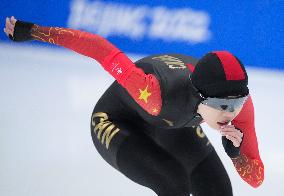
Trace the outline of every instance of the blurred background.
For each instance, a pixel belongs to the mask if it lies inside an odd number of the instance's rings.
[[[240,178],[223,149],[219,134],[204,125],[204,129],[222,160],[231,178],[234,195],[262,196],[283,194],[281,181],[284,177],[284,148],[283,139],[284,135],[281,124],[284,108],[283,103],[284,97],[283,32],[284,4],[282,0],[218,1],[209,1],[117,0],[110,1],[82,0],[10,1],[2,0],[0,6],[0,23],[3,30],[5,23],[5,17],[14,15],[18,19],[35,23],[45,26],[57,26],[78,29],[102,35],[123,51],[134,61],[149,54],[166,53],[180,53],[200,57],[211,50],[228,50],[240,58],[248,70],[250,91],[254,101],[257,133],[260,153],[265,166],[265,180],[262,186],[257,189],[252,188]],[[123,195],[150,196],[155,195],[152,191],[131,181],[107,164],[97,152],[92,143],[89,126],[92,110],[98,99],[114,80],[96,61],[59,47],[37,42],[12,43],[2,31],[0,35],[0,196],[43,196],[47,195],[60,196],[65,195],[72,196],[79,195],[90,196]]]

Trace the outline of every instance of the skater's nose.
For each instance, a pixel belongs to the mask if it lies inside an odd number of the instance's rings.
[[[232,120],[235,114],[234,112],[229,112],[225,111],[224,113],[223,111],[223,117],[224,117],[229,120]]]

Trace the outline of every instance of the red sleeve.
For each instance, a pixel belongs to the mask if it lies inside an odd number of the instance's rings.
[[[124,87],[136,102],[139,105],[150,114],[155,116],[159,114],[161,110],[162,102],[159,82],[153,74],[145,74],[143,70],[136,67],[134,63],[121,51],[101,36],[82,31],[65,28],[51,27],[43,27],[36,25],[33,26],[31,34],[34,39],[62,46],[72,50],[78,53],[92,58],[98,61],[103,67],[107,71]]]
[[[240,155],[232,160],[237,171],[242,178],[244,180],[252,186],[256,188],[261,185],[264,179],[264,166],[260,157],[259,154],[257,139],[255,131],[254,120],[254,109],[252,100],[250,95],[238,116],[232,121],[233,126],[234,125],[242,131],[244,135],[240,151]]]

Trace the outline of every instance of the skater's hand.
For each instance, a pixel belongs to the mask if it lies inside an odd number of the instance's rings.
[[[5,33],[8,37],[11,36],[13,37],[14,33],[14,30],[16,22],[17,21],[14,17],[13,15],[11,18],[7,17],[6,20],[6,24],[4,30]]]
[[[5,34],[13,41],[20,42],[26,41],[33,40],[33,38],[31,34],[32,28],[34,25],[33,23],[17,20],[16,20],[13,15],[11,18],[7,17],[6,20],[6,25],[4,29]]]
[[[220,130],[220,133],[233,143],[234,146],[236,147],[240,147],[243,137],[243,133],[233,125],[224,125],[226,126],[222,126]]]
[[[243,133],[233,125],[225,125],[221,127],[220,132],[222,135],[222,144],[224,148],[225,151],[230,158],[234,158],[240,155],[240,148],[243,138]]]

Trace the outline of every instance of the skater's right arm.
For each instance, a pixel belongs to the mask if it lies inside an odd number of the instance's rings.
[[[256,188],[262,184],[264,180],[264,165],[260,157],[256,132],[255,130],[254,111],[253,101],[251,96],[249,96],[243,107],[241,111],[237,116],[231,123],[243,132],[243,140],[240,149],[240,154],[235,157],[231,157],[232,160],[237,171],[242,178],[244,180],[252,186]]]
[[[155,116],[159,114],[161,109],[162,103],[160,88],[159,82],[153,74],[145,74],[143,70],[135,66],[135,64],[121,51],[104,38],[98,35],[73,29],[56,27],[45,27],[30,23],[18,21],[13,17],[6,19],[6,25],[4,32],[14,41],[21,41],[36,40],[46,42],[53,44],[59,45],[72,50],[78,53],[92,58],[99,62],[103,67],[107,71],[123,86],[137,103],[146,111],[150,114]]]

